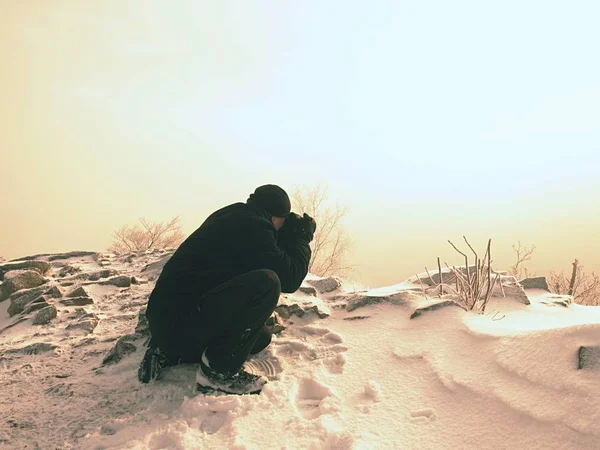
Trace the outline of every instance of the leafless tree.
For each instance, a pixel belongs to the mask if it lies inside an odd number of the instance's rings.
[[[513,245],[512,247],[516,254],[516,263],[509,268],[508,272],[512,275],[518,280],[522,280],[524,278],[535,276],[535,274],[530,272],[527,268],[523,266],[524,262],[531,260],[531,256],[537,246],[533,245],[529,247],[522,246],[519,240],[517,245]]]
[[[355,271],[355,267],[346,263],[346,259],[354,244],[342,223],[348,212],[348,207],[342,207],[337,203],[333,206],[328,205],[328,187],[321,184],[311,187],[296,187],[292,193],[293,210],[299,214],[307,213],[314,218],[317,224],[317,229],[311,246],[312,250],[312,256],[308,271],[319,276],[327,276],[332,275],[347,276]]]
[[[548,282],[550,290],[554,293],[566,295],[572,295],[575,302],[583,305],[600,306],[600,277],[593,272],[588,274],[583,271],[583,265],[579,264],[578,260],[573,261],[573,270],[570,276],[565,275],[562,271],[558,273],[551,271]]]
[[[179,246],[184,238],[179,221],[179,217],[175,217],[168,222],[155,223],[149,222],[144,218],[140,218],[140,223],[133,226],[124,225],[113,233],[113,241],[108,250],[118,254],[133,252],[145,251],[151,249],[158,249],[173,248]]]

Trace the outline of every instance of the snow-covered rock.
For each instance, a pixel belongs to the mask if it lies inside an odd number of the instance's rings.
[[[342,282],[340,278],[332,276],[333,277],[319,278],[307,278],[306,282],[314,287],[320,293],[329,293],[341,288]]]
[[[410,319],[414,319],[421,316],[425,313],[435,311],[443,308],[459,306],[456,302],[452,301],[440,301],[432,304],[428,306],[418,308],[414,311],[410,317]]]
[[[34,270],[43,275],[49,272],[51,264],[46,261],[34,260],[28,260],[26,261],[21,261],[2,263],[0,264],[0,268],[4,273],[15,270]]]
[[[6,300],[14,293],[20,290],[37,287],[46,283],[45,279],[39,272],[31,270],[28,270],[20,272],[11,277],[9,272],[5,274],[5,279],[1,285],[0,283],[0,302]]]
[[[541,289],[550,292],[546,277],[531,277],[520,280],[519,283],[524,289]]]

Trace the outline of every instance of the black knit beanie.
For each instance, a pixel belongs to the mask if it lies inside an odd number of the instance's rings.
[[[247,201],[247,204],[256,206],[259,209],[265,210],[267,212],[272,216],[279,217],[287,217],[291,211],[291,203],[288,194],[279,186],[269,184],[258,187],[249,197]]]

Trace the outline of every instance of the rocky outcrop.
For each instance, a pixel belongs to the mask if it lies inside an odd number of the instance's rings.
[[[23,311],[28,304],[36,300],[41,296],[44,295],[50,298],[56,298],[58,294],[62,295],[62,294],[55,285],[49,288],[45,286],[19,291],[10,296],[10,305],[8,309],[8,312],[11,317]]]
[[[530,277],[519,281],[519,284],[525,289],[540,289],[545,291],[550,292],[546,277]]]
[[[15,292],[25,289],[37,287],[46,283],[46,281],[38,271],[27,270],[19,273],[14,276],[9,277],[10,271],[5,276],[5,281],[0,286],[0,301],[3,301],[9,298]]]
[[[33,325],[44,325],[48,323],[53,319],[57,317],[57,310],[55,306],[51,305],[38,311],[33,320]]]
[[[316,288],[319,293],[329,293],[334,291],[338,289],[343,285],[340,279],[336,277],[326,277],[328,278],[306,280],[306,284],[307,283]]]
[[[440,301],[442,302],[435,303],[426,307],[416,309],[410,317],[410,319],[414,319],[426,313],[430,312],[449,307],[454,307],[459,305],[453,301]]]
[[[51,269],[51,264],[45,261],[35,260],[28,260],[26,261],[9,262],[0,264],[0,270],[6,273],[13,270],[34,270],[43,275],[47,273]]]

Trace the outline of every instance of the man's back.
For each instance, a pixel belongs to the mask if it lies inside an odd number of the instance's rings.
[[[262,269],[271,269],[280,277],[283,292],[292,292],[296,290],[306,275],[311,254],[308,244],[300,241],[284,250],[277,245],[277,233],[267,213],[256,209],[245,203],[235,203],[219,210],[210,215],[200,227],[183,242],[165,266],[150,297],[148,308],[148,315],[150,319],[175,310],[185,310],[197,302],[203,293],[234,277],[253,270]]]

